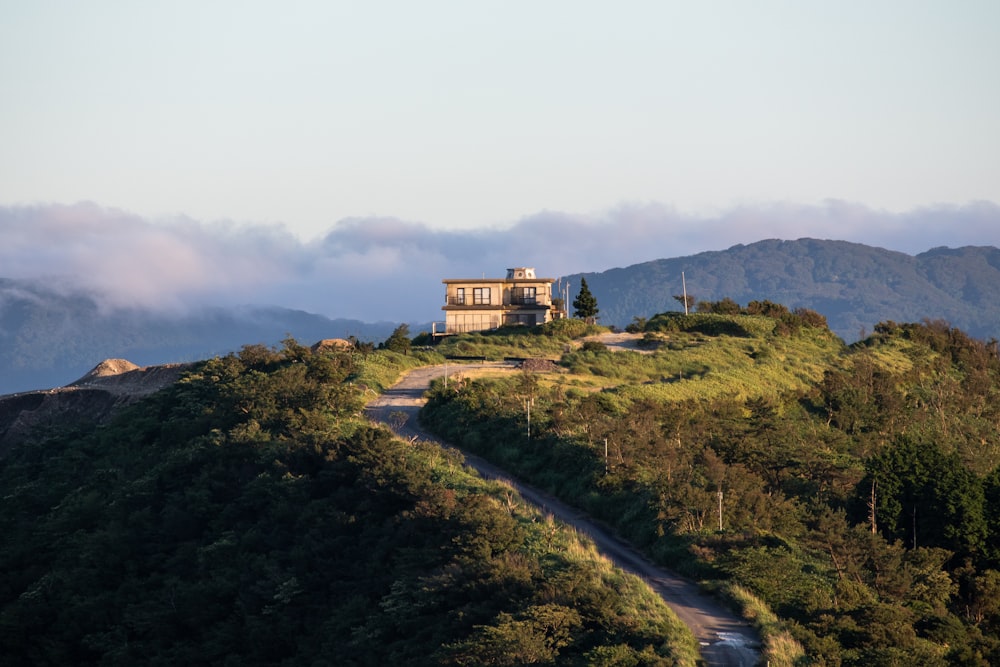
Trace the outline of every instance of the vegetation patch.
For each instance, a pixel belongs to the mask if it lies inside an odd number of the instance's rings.
[[[0,531],[0,639],[6,664],[464,665],[469,664],[634,664],[695,666],[697,649],[690,634],[642,582],[613,568],[586,543],[522,503],[508,486],[469,475],[459,454],[424,442],[404,442],[358,416],[367,387],[382,386],[421,359],[383,349],[362,355],[346,350],[311,351],[289,339],[280,351],[258,346],[199,364],[179,382],[125,411],[105,427],[52,434],[14,446],[0,465]]]
[[[848,349],[809,314],[761,304],[767,314],[697,313],[693,316],[654,317],[646,324],[674,323],[654,333],[667,343],[651,355],[581,347],[562,356],[576,389],[514,377],[435,387],[423,420],[449,441],[469,448],[611,524],[666,565],[711,583],[741,605],[762,631],[770,664],[863,665],[1000,665],[1000,479],[1000,362],[995,344],[977,341],[942,322],[879,325],[871,337]],[[526,401],[532,404],[530,438],[526,429]]]

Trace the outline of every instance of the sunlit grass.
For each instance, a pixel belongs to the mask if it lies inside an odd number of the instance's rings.
[[[741,610],[744,617],[755,626],[763,639],[762,656],[762,663],[776,667],[795,667],[805,656],[805,651],[801,644],[784,628],[776,615],[762,600],[745,588],[737,584],[726,583],[721,585],[721,591],[735,602]]]
[[[364,385],[377,392],[383,391],[394,384],[404,372],[411,369],[443,362],[445,360],[436,353],[422,351],[407,355],[397,353],[386,350],[380,350],[366,355],[357,354],[354,361],[356,369],[351,378],[352,383]]]
[[[443,356],[468,357],[477,357],[489,360],[501,360],[508,357],[521,358],[525,357],[557,359],[568,350],[571,341],[582,336],[608,332],[607,328],[594,325],[589,325],[577,320],[559,320],[535,327],[513,327],[481,332],[474,332],[444,337],[434,346],[434,350]]]
[[[908,352],[914,348],[914,343],[907,341],[894,339],[892,345],[881,345],[868,349],[867,353],[871,358],[882,370],[894,374],[901,374],[912,370],[914,363]]]
[[[605,389],[619,387],[622,397],[634,400],[646,398],[668,401],[678,401],[733,396],[740,399],[778,395],[784,392],[802,390],[822,380],[823,373],[843,351],[843,344],[831,337],[803,335],[788,337],[769,337],[765,339],[683,333],[662,334],[662,342],[653,354],[644,354],[630,351],[616,352],[574,352],[565,356],[563,362],[571,371],[564,381],[578,381],[583,386]],[[590,375],[593,379],[587,382],[582,379]]]
[[[730,396],[740,399],[776,396],[789,391],[800,391],[822,380],[823,374],[844,351],[843,343],[827,332],[805,329],[792,336],[768,335],[764,337],[714,336],[699,332],[662,332],[648,335],[652,351],[582,349],[578,343],[522,332],[502,334],[469,334],[455,337],[435,349],[439,353],[499,359],[506,357],[527,357],[557,359],[563,371],[537,374],[541,387],[588,393],[604,390],[618,390],[623,400],[652,399],[666,401],[679,401]],[[737,320],[744,329],[756,333],[773,330],[773,320],[750,316],[714,316],[720,321],[726,317]],[[503,370],[465,372],[456,364],[455,376],[478,377],[500,376]],[[905,359],[904,355],[890,357],[897,366]]]

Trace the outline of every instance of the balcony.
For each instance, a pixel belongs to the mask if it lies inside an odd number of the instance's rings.
[[[463,296],[446,296],[446,306],[461,306],[470,307],[474,306],[483,307],[496,307],[499,305],[493,303],[485,297],[477,298],[474,296]]]

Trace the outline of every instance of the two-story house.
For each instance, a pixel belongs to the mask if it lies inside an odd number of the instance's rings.
[[[449,334],[492,329],[507,325],[537,325],[556,319],[562,314],[553,305],[552,285],[556,281],[551,278],[536,278],[534,268],[520,267],[507,269],[506,279],[445,279],[441,281],[446,285],[445,318],[445,333]]]

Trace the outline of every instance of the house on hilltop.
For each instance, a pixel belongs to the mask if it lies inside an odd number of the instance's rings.
[[[446,285],[445,318],[445,330],[436,334],[451,334],[487,330],[509,325],[521,325],[532,326],[561,318],[564,314],[553,301],[552,286],[555,280],[551,278],[537,278],[533,267],[508,268],[506,279],[445,279],[441,281]]]

